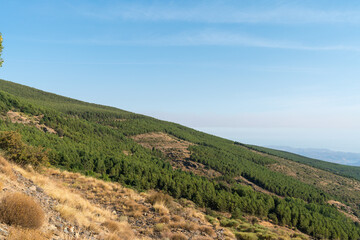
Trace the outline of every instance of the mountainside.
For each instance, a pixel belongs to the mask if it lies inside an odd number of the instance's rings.
[[[6,81],[0,80],[0,146],[10,159],[21,164],[27,161],[44,164],[45,157],[52,166],[118,183],[142,191],[154,189],[163,191],[176,199],[184,198],[192,201],[201,208],[230,214],[235,219],[243,219],[252,216],[283,226],[296,229],[315,238],[342,239],[360,239],[359,215],[360,168],[346,166],[305,158],[301,156],[280,151],[242,144],[200,132],[180,125],[109,107],[74,100]],[[248,239],[241,235],[242,228],[232,227],[235,233],[239,232],[238,239]],[[260,234],[252,234],[250,237],[263,239]],[[26,151],[17,149],[17,145],[23,146]]]
[[[271,149],[263,147],[255,146],[251,145],[247,145],[248,148],[275,156],[287,159],[308,165],[344,176],[354,178],[358,180],[360,180],[360,167],[343,165],[335,163],[328,162],[315,159],[306,157],[300,155],[279,150]]]

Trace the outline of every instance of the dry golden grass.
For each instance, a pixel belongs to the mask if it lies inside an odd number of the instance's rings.
[[[234,234],[230,229],[226,228],[224,228],[224,234],[227,239],[236,239],[235,235]]]
[[[166,194],[159,192],[154,191],[150,191],[147,196],[146,201],[154,205],[155,203],[160,202],[164,203],[165,206],[169,206],[173,201],[173,198],[170,196]]]
[[[4,174],[5,175],[11,179],[14,179],[15,177],[15,176],[12,170],[11,164],[1,156],[0,157],[0,173]]]
[[[135,239],[135,235],[130,226],[127,222],[119,222],[109,221],[102,224],[107,227],[111,232],[111,233],[105,236],[104,239],[109,240],[133,240]]]
[[[200,226],[199,229],[200,231],[207,234],[208,235],[212,237],[215,237],[216,235],[216,234],[213,228],[209,226]]]
[[[168,215],[169,213],[169,209],[166,207],[165,202],[161,201],[159,202],[155,202],[155,204],[153,206],[156,212],[162,215]]]
[[[113,233],[106,235],[100,239],[109,240],[121,240],[121,238],[116,234]]]
[[[178,222],[183,221],[183,218],[181,216],[175,215],[173,216],[172,216],[171,220],[174,222]]]
[[[109,220],[106,221],[101,225],[104,226],[111,232],[115,232],[120,230],[121,226],[118,222],[113,221]]]
[[[196,236],[198,237],[194,237],[193,240],[211,240],[214,238],[211,238],[203,236]]]
[[[172,228],[177,229],[184,229],[190,231],[194,231],[198,229],[199,227],[199,225],[195,223],[187,221],[181,220],[183,221],[176,222],[172,222],[168,225]]]
[[[165,216],[161,217],[161,218],[157,220],[157,222],[162,223],[169,223],[170,221],[170,217],[168,216]]]
[[[171,235],[170,238],[172,240],[186,240],[188,239],[184,234],[180,233],[175,233]]]
[[[0,217],[1,221],[9,225],[13,225],[28,228],[39,228],[43,225],[45,215],[41,207],[30,197],[24,194],[20,193],[12,193],[6,195],[1,199],[0,204]]]
[[[139,204],[134,200],[132,199],[128,199],[123,202],[123,207],[124,207],[127,214],[128,215],[136,218],[142,216],[144,212],[148,211],[148,208],[143,205]]]
[[[9,236],[8,236],[7,240],[45,240],[50,238],[50,236],[46,236],[41,232],[39,230],[31,229],[16,228],[12,227],[9,232]]]
[[[202,222],[206,222],[206,219],[205,214],[197,210],[193,207],[194,208],[185,208],[183,211],[188,219],[191,218],[196,218],[202,221]]]

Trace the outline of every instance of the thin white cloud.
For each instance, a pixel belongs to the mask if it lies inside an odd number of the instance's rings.
[[[264,48],[296,50],[313,51],[360,51],[360,46],[339,44],[337,45],[313,45],[292,41],[278,40],[258,37],[246,34],[213,30],[203,30],[199,31],[191,31],[173,34],[174,35],[164,35],[156,37],[150,36],[138,36],[137,38],[129,39],[120,39],[105,37],[73,38],[75,39],[44,39],[26,38],[28,43],[30,41],[52,44],[96,45],[103,46],[230,46],[247,47]],[[20,40],[25,37],[16,39]]]
[[[176,21],[193,22],[216,23],[259,23],[292,24],[315,23],[360,23],[360,10],[354,9],[341,10],[327,9],[328,10],[303,7],[300,3],[291,5],[287,4],[273,4],[273,6],[262,7],[238,7],[236,2],[229,2],[225,3],[216,1],[196,2],[191,5],[186,7],[178,4],[154,4],[149,1],[145,4],[133,3],[119,3],[103,6],[73,6],[77,13],[87,17],[105,20],[119,20],[142,21]]]
[[[289,41],[277,40],[270,39],[252,36],[245,34],[221,31],[213,30],[207,30],[203,31],[182,33],[170,36],[164,36],[159,38],[136,41],[134,43],[166,45],[174,46],[178,45],[193,46],[203,45],[216,46],[234,46],[257,47],[264,48],[287,49],[299,50],[318,51],[360,51],[360,47],[356,46],[342,45],[324,45],[322,46],[308,45],[301,43]]]

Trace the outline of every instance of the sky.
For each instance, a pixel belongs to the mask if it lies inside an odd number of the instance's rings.
[[[360,1],[263,0],[183,1],[169,1],[51,0],[0,0],[1,17],[0,28],[4,41],[3,66],[0,70],[0,78],[66,96],[90,102],[108,105],[178,123],[216,135],[245,143],[262,145],[321,148],[342,151],[360,152]]]

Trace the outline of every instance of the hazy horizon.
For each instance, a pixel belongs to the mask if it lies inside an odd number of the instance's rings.
[[[360,34],[358,30],[360,23],[360,4],[356,1],[339,2],[333,1],[180,1],[161,2],[157,1],[47,1],[43,0],[23,1],[1,1],[4,21],[0,22],[0,28],[4,41],[3,57],[5,62],[0,71],[0,78],[80,100],[106,105],[175,122],[219,136],[246,143],[260,145],[279,145],[298,147],[324,148],[339,151],[360,152],[360,85],[359,77]]]

